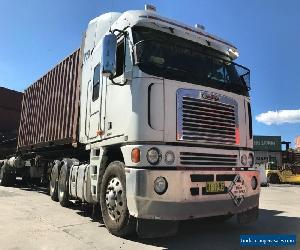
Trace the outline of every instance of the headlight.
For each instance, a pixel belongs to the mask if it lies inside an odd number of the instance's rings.
[[[251,168],[254,164],[254,155],[251,153],[249,153],[248,159],[248,163],[250,166]]]
[[[258,183],[257,179],[254,175],[251,180],[251,186],[254,191],[257,187],[258,185]]]
[[[244,153],[241,158],[241,161],[242,165],[246,166],[247,164],[247,157]]]
[[[155,148],[152,148],[148,150],[147,155],[147,159],[150,164],[154,165],[158,164],[161,158],[161,155],[159,149]]]
[[[175,154],[171,151],[167,151],[165,154],[165,163],[168,165],[172,165],[174,163],[175,159]]]
[[[161,195],[165,193],[168,187],[168,184],[165,178],[160,176],[159,178],[158,176],[154,182],[154,189],[157,194]]]

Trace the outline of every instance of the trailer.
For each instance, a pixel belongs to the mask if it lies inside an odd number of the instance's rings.
[[[26,89],[23,97],[17,149],[14,155],[3,160],[0,172],[0,182],[6,179],[5,185],[13,185],[17,175],[36,184],[48,183],[51,198],[67,208],[73,199],[100,207],[102,217],[106,227],[112,234],[123,237],[135,232],[141,237],[160,237],[175,234],[178,228],[178,221],[217,216],[224,220],[236,215],[240,224],[257,220],[260,188],[258,184],[258,171],[252,169],[254,164],[251,107],[249,94],[250,88],[250,70],[233,62],[238,56],[237,48],[230,43],[205,31],[202,25],[192,27],[159,15],[153,6],[146,5],[145,10],[128,11],[123,13],[112,12],[104,14],[90,21],[82,41],[81,47]]]
[[[19,127],[21,109],[21,105],[23,93],[12,90],[2,87],[0,87],[0,159],[4,158],[4,157],[15,153],[15,151],[17,144],[18,129]]]

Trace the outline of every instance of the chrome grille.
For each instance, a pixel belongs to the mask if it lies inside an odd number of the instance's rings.
[[[178,125],[178,140],[197,141],[202,143],[217,144],[225,144],[234,145],[236,142],[236,129],[238,125],[237,118],[237,104],[233,99],[225,96],[219,96],[217,101],[204,99],[202,94],[208,92],[203,91],[179,89],[177,100],[178,102],[178,111],[177,115]]]
[[[221,166],[219,167],[226,166],[236,166],[238,157],[237,156],[237,155],[214,154],[204,153],[184,152],[180,152],[180,161],[181,165],[185,165],[206,166]]]

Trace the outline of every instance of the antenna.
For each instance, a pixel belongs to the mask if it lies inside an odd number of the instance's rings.
[[[110,25],[109,32],[112,33],[111,27],[112,25],[112,12],[114,8],[114,0],[111,0],[111,5],[110,20]]]

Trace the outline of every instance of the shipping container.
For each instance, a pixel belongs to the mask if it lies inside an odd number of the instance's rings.
[[[0,133],[6,132],[10,132],[18,129],[19,125],[21,108],[21,104],[23,93],[19,92],[2,87],[0,87]]]
[[[6,155],[14,153],[16,148],[17,140],[18,129],[20,120],[21,106],[22,99],[23,93],[19,92],[2,87],[0,87],[0,158]]]
[[[44,147],[52,145],[60,145],[71,144],[77,142],[77,137],[79,105],[79,96],[81,68],[80,67],[80,49],[78,49],[30,86],[25,92],[22,103],[22,108],[18,141],[18,150],[25,150],[35,148]]]

